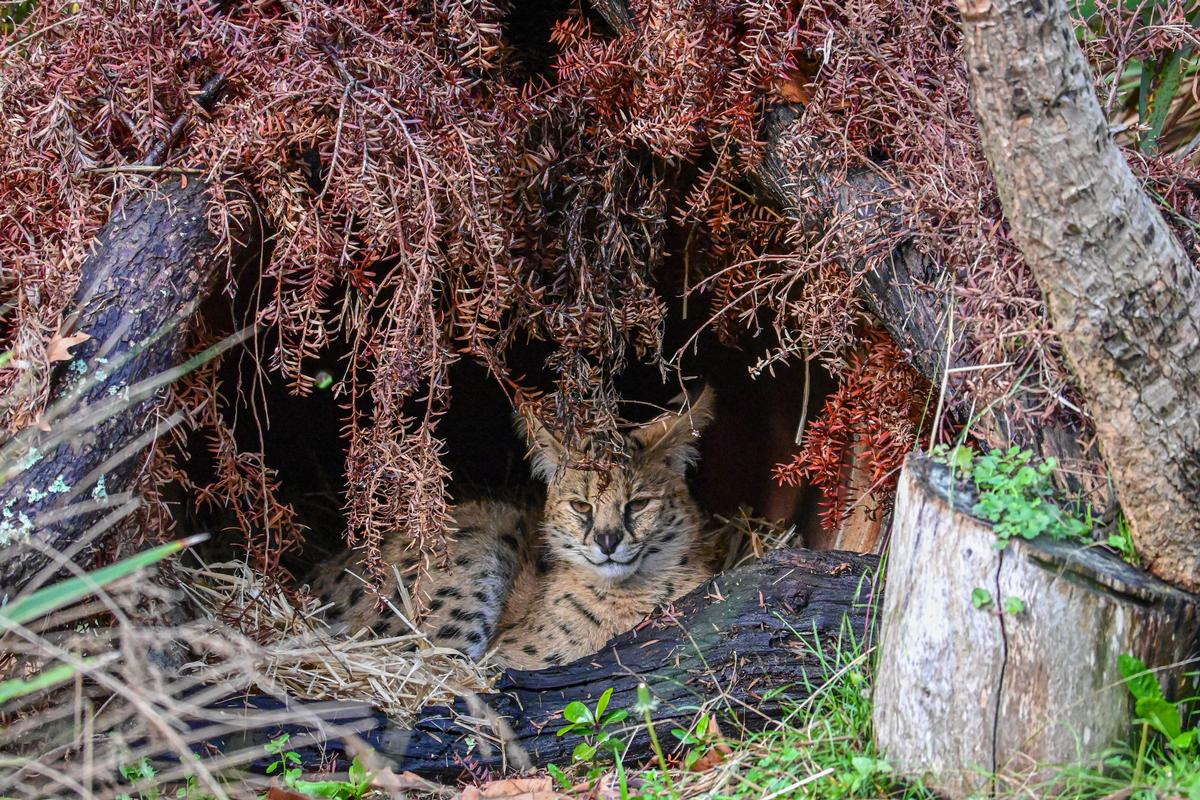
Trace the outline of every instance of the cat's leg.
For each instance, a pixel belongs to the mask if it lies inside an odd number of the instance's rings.
[[[456,531],[450,550],[450,564],[442,570],[435,570],[427,577],[429,598],[426,616],[421,626],[435,644],[455,648],[477,661],[486,653],[495,636],[508,599],[519,574],[527,568],[531,551],[531,538],[526,511],[514,505],[496,502],[465,503],[456,510]]]

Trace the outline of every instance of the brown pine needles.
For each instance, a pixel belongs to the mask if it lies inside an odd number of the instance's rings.
[[[973,362],[998,367],[967,375],[954,396],[983,408],[1032,373],[1037,379],[1023,424],[1070,412],[1075,403],[1034,283],[1007,234],[969,109],[956,20],[943,0],[730,0],[632,0],[632,25],[616,33],[601,29],[581,7],[564,3],[548,40],[552,68],[539,73],[509,41],[510,6],[483,0],[460,3],[301,0],[169,3],[39,3],[0,46],[0,300],[7,310],[0,331],[12,365],[0,371],[3,424],[10,433],[31,424],[48,399],[48,348],[65,317],[89,243],[117,201],[144,183],[147,172],[126,171],[168,141],[165,166],[213,183],[214,230],[241,205],[255,203],[269,225],[270,243],[260,269],[227,276],[222,292],[253,296],[250,321],[261,327],[253,355],[302,394],[314,385],[307,368],[319,356],[348,352],[335,383],[348,455],[344,498],[349,540],[374,553],[381,538],[401,529],[436,550],[448,517],[438,421],[449,406],[448,368],[461,357],[483,362],[515,403],[556,422],[569,440],[614,427],[617,375],[633,360],[680,366],[662,346],[668,296],[708,291],[711,323],[731,342],[746,330],[771,333],[759,366],[797,357],[821,359],[839,377],[865,374],[851,354],[861,341],[861,275],[895,246],[890,233],[841,220],[821,232],[789,228],[779,213],[756,203],[744,180],[763,153],[757,127],[765,108],[786,98],[806,103],[789,142],[814,169],[834,176],[865,166],[886,175],[915,245],[945,269],[931,292],[949,292]],[[242,387],[222,386],[208,369],[177,391],[176,402],[205,433],[217,474],[194,497],[231,508],[260,568],[274,569],[304,530],[293,510],[279,498],[271,464],[236,445],[226,415]],[[1188,220],[1197,212],[1193,160],[1133,159],[1173,210],[1190,248],[1200,247]],[[1118,70],[1135,53],[1177,46],[1179,34],[1134,37],[1121,3],[1105,2],[1106,24],[1089,44],[1100,64]],[[508,356],[532,339],[550,345],[543,374],[513,375]],[[193,99],[216,74],[227,79],[222,100],[206,112]],[[149,474],[166,481],[182,476],[161,449]],[[681,283],[663,269],[669,244],[685,261]],[[818,452],[827,426],[817,422],[805,452]],[[911,396],[894,398],[895,419],[907,418]]]

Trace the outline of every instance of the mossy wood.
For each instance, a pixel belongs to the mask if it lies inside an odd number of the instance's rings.
[[[90,338],[72,347],[54,382],[48,431],[29,429],[8,446],[35,463],[0,485],[0,507],[7,509],[6,522],[24,527],[0,553],[0,596],[14,592],[48,563],[50,550],[74,560],[99,543],[86,540],[90,526],[106,514],[136,501],[123,492],[140,463],[139,452],[168,427],[152,413],[161,396],[159,378],[180,365],[191,317],[218,275],[228,268],[228,259],[217,256],[217,241],[207,226],[208,190],[204,182],[174,176],[120,206],[98,236],[91,256],[84,263],[73,316],[60,335],[87,334]]]
[[[501,769],[569,763],[580,737],[555,735],[564,722],[561,711],[574,700],[593,708],[603,691],[613,688],[609,710],[631,709],[630,719],[611,731],[630,743],[625,762],[632,764],[650,757],[649,737],[633,711],[639,682],[647,683],[657,703],[652,715],[665,747],[672,747],[671,727],[688,728],[701,708],[714,712],[728,733],[733,733],[732,716],[749,728],[759,728],[777,718],[789,702],[803,699],[823,683],[833,652],[870,638],[878,559],[872,556],[793,549],[768,554],[762,561],[721,575],[631,632],[614,639],[599,654],[563,666],[537,671],[508,671],[491,694],[456,702],[452,708],[426,708],[412,728],[399,728],[366,706],[348,708],[334,719],[346,725],[375,727],[360,735],[364,741],[393,764],[393,768],[441,778],[457,777],[469,764],[478,768]],[[272,728],[208,740],[224,752],[260,745],[280,731]],[[322,747],[300,750],[309,767],[344,750],[345,742],[328,741]],[[275,700],[261,697],[235,700],[226,707],[277,708]],[[298,739],[314,731],[291,725],[284,729]]]
[[[1194,665],[1179,667],[1200,653],[1200,599],[1170,586],[1098,548],[1045,540],[1016,540],[1000,551],[991,524],[970,515],[976,500],[972,485],[955,483],[947,467],[915,453],[905,463],[896,500],[882,616],[874,716],[877,741],[891,763],[906,775],[924,777],[931,787],[953,798],[991,791],[990,773],[997,773],[998,790],[1020,785],[1048,765],[1074,762],[1094,755],[1131,735],[1132,706],[1118,670],[1118,655],[1130,652],[1157,668],[1171,698],[1195,695]],[[1004,609],[1009,598],[1018,598],[1023,610]],[[980,609],[971,601],[977,589],[979,599],[991,599]]]

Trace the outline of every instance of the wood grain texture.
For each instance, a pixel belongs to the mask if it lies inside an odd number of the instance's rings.
[[[1194,695],[1196,680],[1178,665],[1200,656],[1200,598],[1174,588],[1096,548],[1041,540],[1017,541],[1000,551],[990,524],[969,515],[976,500],[971,486],[952,483],[948,469],[914,453],[905,464],[897,498],[883,610],[874,712],[877,741],[894,765],[906,774],[923,776],[938,791],[957,798],[1045,776],[1038,769],[1088,758],[1130,734],[1131,705],[1117,668],[1117,655],[1130,652],[1152,666],[1171,667],[1162,673],[1170,697]],[[974,609],[970,598],[977,587],[987,590],[995,601],[990,608]],[[1026,607],[1020,614],[1000,613],[1006,598],[1018,597]],[[988,774],[996,772],[1001,786],[994,788]]]

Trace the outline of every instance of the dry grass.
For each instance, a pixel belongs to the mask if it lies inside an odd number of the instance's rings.
[[[256,574],[244,561],[175,568],[181,584],[201,616],[217,625],[235,624],[257,643],[250,657],[258,689],[318,700],[357,700],[371,703],[401,725],[410,721],[423,705],[448,703],[452,698],[488,690],[495,671],[474,664],[451,649],[434,646],[409,620],[415,619],[414,609],[391,606],[383,612],[401,616],[413,632],[403,636],[376,638],[367,630],[349,631],[329,627],[317,599],[302,595],[294,602],[274,583]],[[220,658],[208,659],[205,668],[218,668]]]
[[[257,668],[265,660],[261,645],[227,625],[206,622],[173,624],[165,620],[172,594],[143,577],[134,577],[101,592],[93,599],[27,626],[16,626],[0,635],[0,678],[33,677],[63,664],[74,668],[74,675],[59,686],[4,703],[0,716],[0,796],[19,798],[64,797],[109,798],[130,791],[120,775],[123,769],[146,761],[157,765],[159,783],[181,782],[189,777],[213,797],[224,798],[233,791],[222,777],[263,755],[261,746],[230,747],[215,753],[205,743],[217,738],[260,732],[259,738],[269,737],[283,725],[300,723],[316,733],[295,739],[296,747],[336,735],[354,744],[354,734],[375,723],[358,714],[359,722],[327,723],[327,716],[356,720],[345,702],[318,703],[281,710],[218,710],[212,704],[246,687],[280,699],[283,686]],[[205,664],[179,665],[181,644],[207,656]]]
[[[712,523],[712,536],[723,545],[724,554],[718,571],[723,572],[752,563],[771,551],[791,547],[803,546],[802,537],[796,525],[782,525],[752,515],[744,507],[733,517],[716,516]]]

